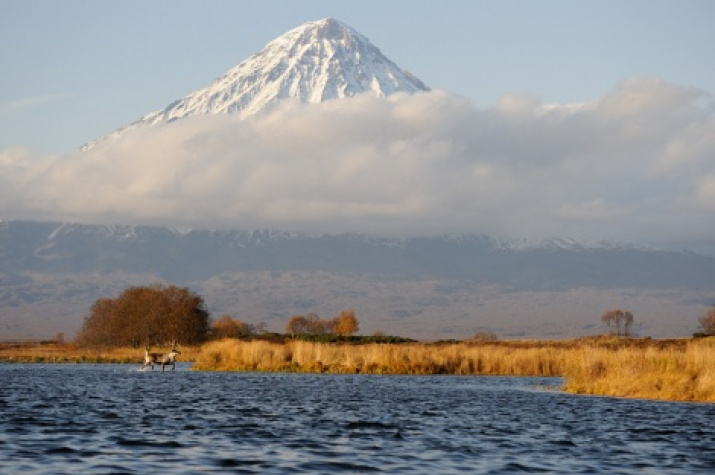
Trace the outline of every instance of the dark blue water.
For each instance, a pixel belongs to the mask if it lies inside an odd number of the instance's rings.
[[[218,473],[345,473],[376,472],[399,473],[715,473],[715,405],[669,403],[564,395],[547,387],[559,385],[560,379],[426,376],[322,375],[188,372],[188,365],[177,365],[177,372],[137,372],[138,365],[0,365],[0,473],[167,474]]]

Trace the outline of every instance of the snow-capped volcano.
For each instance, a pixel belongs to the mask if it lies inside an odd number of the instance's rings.
[[[331,18],[306,23],[288,32],[267,44],[263,50],[240,63],[206,87],[196,91],[160,110],[151,113],[130,125],[98,140],[84,145],[82,149],[87,150],[106,138],[115,137],[127,130],[146,125],[154,125],[171,122],[191,115],[212,114],[238,114],[242,117],[258,113],[269,104],[291,97],[305,103],[316,103],[334,99],[344,98],[367,92],[383,97],[398,92],[414,93],[427,90],[427,86],[409,72],[401,69],[366,38],[348,25]]]

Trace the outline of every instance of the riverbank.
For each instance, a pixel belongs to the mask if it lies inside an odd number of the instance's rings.
[[[127,347],[109,348],[82,347],[69,343],[44,342],[20,342],[16,343],[0,343],[0,362],[29,363],[86,363],[109,364],[142,364],[144,360],[144,349]],[[180,347],[181,355],[176,359],[181,362],[194,362],[201,351],[201,347]],[[152,348],[152,351],[160,353],[168,353],[170,348]]]
[[[230,339],[212,342],[200,347],[181,347],[180,362],[195,362],[192,370],[333,373],[402,374],[426,375],[435,374],[510,376],[556,376],[564,378],[563,390],[577,394],[683,401],[715,402],[715,338],[692,340],[679,339],[667,340],[611,338],[586,338],[566,341],[538,341],[453,342],[384,344],[324,343],[300,341],[274,342],[260,340],[246,341]],[[137,348],[88,348],[66,343],[27,343],[0,344],[0,362],[142,364],[144,351]],[[159,353],[169,348],[154,348]]]
[[[214,371],[268,371],[387,374],[434,374],[514,376],[560,376],[564,378],[564,390],[572,393],[681,401],[700,401],[715,402],[715,340],[668,340],[592,338],[566,341],[513,341],[478,343],[473,342],[389,344],[331,344],[297,341],[282,343],[255,341],[224,340],[205,344],[192,369]]]

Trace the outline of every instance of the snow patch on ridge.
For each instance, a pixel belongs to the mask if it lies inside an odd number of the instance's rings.
[[[388,58],[364,36],[346,24],[331,18],[324,19],[306,23],[289,31],[266,45],[264,49],[228,71],[205,88],[196,91],[160,110],[147,114],[137,121],[96,141],[85,144],[81,149],[87,151],[100,142],[115,138],[128,131],[139,127],[165,124],[193,115],[220,114],[235,114],[243,118],[259,113],[278,100],[295,99],[303,103],[317,103],[369,93],[381,98],[400,92],[412,94],[430,89],[412,73],[404,71]]]

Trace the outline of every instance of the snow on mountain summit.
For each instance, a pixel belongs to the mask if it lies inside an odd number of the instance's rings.
[[[84,145],[81,150],[87,150],[103,139],[117,136],[129,129],[171,122],[191,115],[214,114],[238,114],[242,118],[259,112],[268,105],[282,99],[293,98],[305,103],[315,103],[348,97],[367,92],[382,97],[398,92],[414,93],[428,90],[427,86],[409,72],[401,69],[366,38],[348,25],[330,17],[300,25],[267,44],[264,49],[235,66],[205,88],[196,91],[162,109],[149,114],[130,125],[98,140]]]

